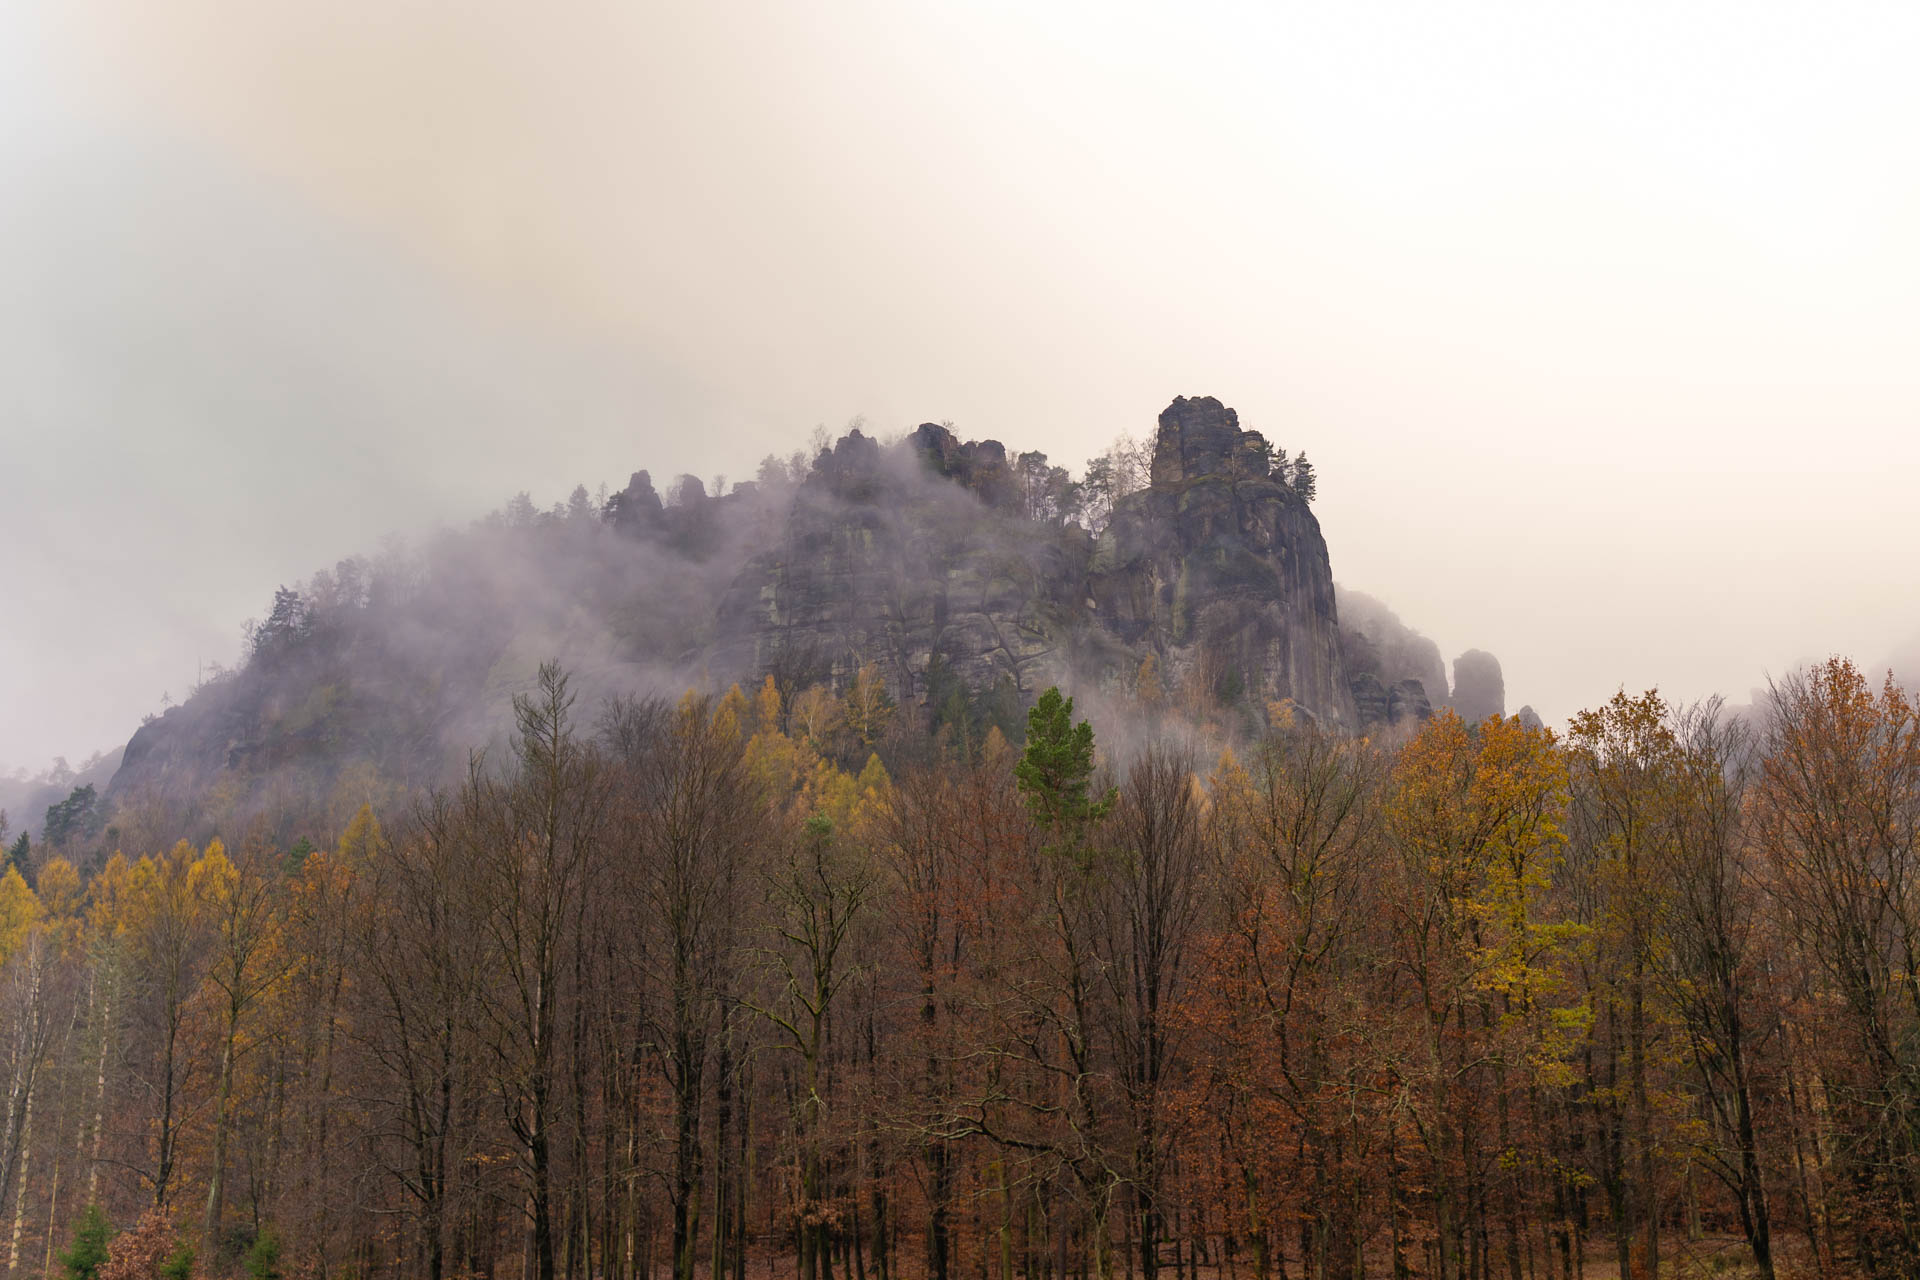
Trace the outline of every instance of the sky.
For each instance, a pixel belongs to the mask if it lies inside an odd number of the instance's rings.
[[[1920,231],[1920,6],[1516,4],[724,3],[31,0],[0,7],[0,609],[0,768],[113,746],[213,662],[230,662],[276,587],[395,536],[476,517],[524,488],[544,505],[634,471],[736,476],[860,415],[883,434],[935,419],[1078,466],[1124,431],[1145,436],[1174,395],[1216,395],[1275,442],[1313,457],[1336,579],[1383,599],[1451,656],[1477,646],[1501,657],[1510,697],[1557,721],[1624,688],[1741,698],[1768,676],[1838,651],[1872,664],[1920,649]]]

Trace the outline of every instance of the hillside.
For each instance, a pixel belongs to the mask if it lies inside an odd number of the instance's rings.
[[[1151,450],[1118,446],[1077,479],[1044,458],[927,423],[892,445],[853,430],[811,458],[767,459],[757,478],[720,495],[683,476],[663,499],[646,470],[602,503],[578,489],[569,503],[542,513],[525,496],[468,530],[445,533],[415,551],[348,561],[277,597],[243,661],[138,730],[106,794],[114,807],[148,813],[153,829],[211,829],[249,810],[287,816],[330,806],[343,778],[409,787],[446,779],[500,730],[512,695],[528,689],[540,660],[558,656],[587,696],[758,683],[770,674],[787,697],[816,685],[840,693],[865,669],[906,714],[895,732],[1021,733],[1023,710],[1049,684],[1116,703],[1165,703],[1229,735],[1261,730],[1278,706],[1346,732],[1373,733],[1422,719],[1450,699],[1438,649],[1365,596],[1343,629],[1329,550],[1311,508],[1314,476],[1214,398],[1178,398],[1160,414]],[[1478,693],[1473,715],[1502,711],[1496,661],[1491,695]]]

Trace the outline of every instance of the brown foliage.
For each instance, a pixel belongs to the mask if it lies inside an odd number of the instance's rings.
[[[161,1268],[175,1252],[179,1241],[173,1226],[159,1210],[149,1210],[133,1227],[114,1238],[109,1244],[109,1257],[98,1272],[98,1280],[160,1280]]]

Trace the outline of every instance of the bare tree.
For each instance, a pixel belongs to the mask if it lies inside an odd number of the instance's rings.
[[[1838,1170],[1847,1184],[1861,1261],[1875,1275],[1911,1275],[1920,1267],[1920,1074],[1912,1048],[1920,1034],[1920,715],[1890,676],[1876,692],[1850,662],[1836,659],[1773,684],[1768,698],[1764,762],[1757,807],[1759,836],[1773,865],[1770,883],[1801,954],[1835,997],[1832,1025],[1821,1029],[1824,1087],[1832,1113]]]
[[[575,736],[567,676],[552,662],[541,666],[535,692],[515,699],[517,729],[512,772],[502,781],[476,770],[465,792],[464,836],[471,842],[475,913],[490,946],[490,979],[481,985],[480,1007],[494,1089],[515,1144],[527,1200],[529,1272],[539,1280],[555,1278],[554,1146],[557,1108],[565,1081],[560,1029],[574,949],[583,944],[575,927],[607,816],[607,776],[593,747]]]
[[[1673,821],[1678,825],[1665,869],[1670,891],[1659,901],[1658,933],[1665,944],[1654,952],[1653,975],[1662,995],[1687,1028],[1690,1055],[1710,1121],[1705,1164],[1728,1188],[1760,1274],[1770,1280],[1774,1273],[1771,1218],[1757,1130],[1756,1060],[1774,1031],[1774,1017],[1756,988],[1760,978],[1760,912],[1765,879],[1747,830],[1748,790],[1755,771],[1751,737],[1744,724],[1727,718],[1716,699],[1675,716],[1677,787]]]
[[[774,968],[775,996],[756,1008],[776,1029],[783,1044],[800,1058],[801,1070],[795,1120],[798,1140],[801,1205],[800,1268],[802,1280],[831,1280],[832,1218],[828,1211],[828,1039],[837,997],[859,971],[848,955],[852,933],[875,888],[876,874],[863,849],[828,818],[816,814],[800,824],[783,864],[771,869],[767,878],[774,942],[766,951]]]
[[[706,1152],[701,1124],[716,1033],[732,1000],[739,880],[762,836],[762,815],[744,766],[738,733],[717,724],[708,700],[690,697],[670,716],[643,704],[617,708],[605,729],[618,761],[621,797],[617,827],[618,864],[644,914],[624,961],[651,999],[643,1026],[672,1100],[674,1130],[668,1183],[676,1277],[691,1280],[695,1263]]]
[[[1185,997],[1193,950],[1201,927],[1208,852],[1198,783],[1186,756],[1155,745],[1138,757],[1128,770],[1104,836],[1111,854],[1099,905],[1105,1013],[1116,1058],[1115,1067],[1131,1132],[1127,1166],[1142,1274],[1150,1280],[1157,1276],[1164,1217],[1161,1201],[1162,1182],[1173,1152],[1167,1125],[1166,1087],[1180,1046],[1181,1024],[1175,1012]]]
[[[417,1225],[421,1273],[429,1280],[445,1276],[454,1177],[473,1139],[460,1125],[474,1086],[478,988],[491,957],[467,881],[471,843],[460,825],[466,811],[456,800],[440,794],[423,801],[400,838],[397,857],[383,859],[370,869],[369,908],[356,916],[355,962],[365,975],[352,1022],[354,1041],[365,1057],[373,1148],[402,1196],[402,1212]]]

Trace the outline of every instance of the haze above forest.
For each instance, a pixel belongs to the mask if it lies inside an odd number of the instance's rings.
[[[94,0],[0,15],[0,334],[2,599],[25,621],[0,635],[0,762],[33,766],[115,744],[208,661],[231,661],[274,586],[443,519],[462,523],[523,488],[543,505],[633,470],[734,475],[860,413],[884,434],[935,418],[1077,463],[1178,395],[1212,391],[1330,476],[1318,506],[1340,581],[1382,597],[1451,652],[1483,644],[1550,723],[1625,686],[1740,696],[1766,674],[1838,649],[1873,665],[1920,631],[1920,604],[1886,573],[1888,552],[1913,545],[1920,280],[1915,178],[1889,163],[1920,116],[1914,13],[1839,6],[1813,23],[1721,4],[1621,21],[1509,5],[1420,16],[1378,6],[1181,10],[852,5],[831,25],[790,9],[524,14],[518,6],[470,5],[456,28],[431,4],[146,6]]]

